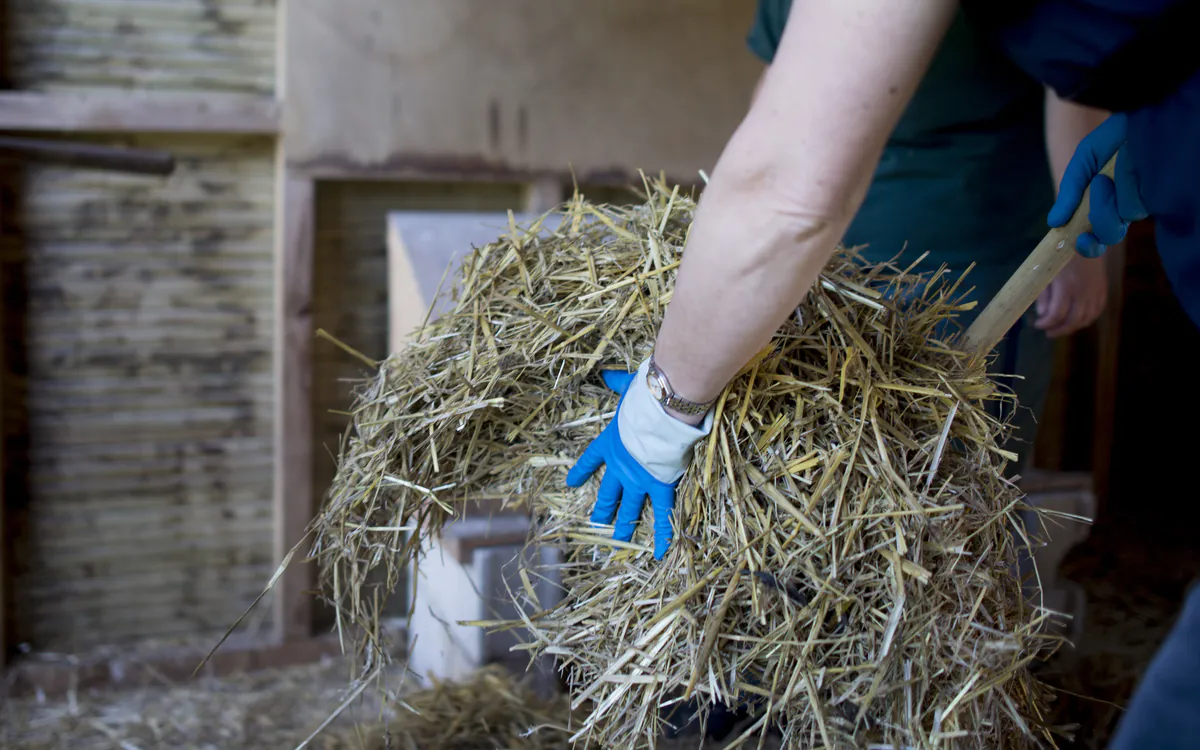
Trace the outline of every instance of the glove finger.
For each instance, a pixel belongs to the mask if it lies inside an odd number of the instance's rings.
[[[1114,181],[1116,185],[1116,198],[1119,215],[1128,222],[1139,221],[1147,218],[1149,213],[1140,194],[1139,183],[1133,168],[1133,160],[1129,156],[1126,149],[1119,153],[1114,171]]]
[[[622,496],[623,487],[617,472],[610,469],[605,472],[597,493],[597,499],[590,517],[591,523],[606,525],[611,524]]]
[[[633,373],[615,370],[601,370],[601,376],[607,387],[623,396],[636,373]]]
[[[1058,196],[1046,219],[1051,228],[1066,225],[1082,201],[1085,190],[1106,163],[1125,141],[1126,117],[1118,112],[1108,118],[1084,138],[1076,149],[1070,160],[1060,183]]]
[[[622,501],[618,509],[613,538],[619,541],[627,542],[631,540],[636,526],[640,518],[645,501],[646,494],[642,488],[631,488],[623,494]]]
[[[1098,175],[1091,183],[1090,204],[1088,217],[1092,227],[1092,233],[1105,245],[1117,244],[1124,238],[1128,225],[1118,212],[1116,190],[1113,180],[1104,175]]]
[[[653,511],[654,525],[654,558],[659,561],[665,556],[673,537],[673,522],[675,499],[675,491],[673,486],[665,489],[651,490],[650,497]]]
[[[1107,249],[1107,245],[1103,244],[1092,232],[1080,234],[1076,242],[1076,249],[1079,254],[1087,258],[1095,258],[1103,256]]]
[[[567,473],[566,484],[570,487],[578,487],[585,483],[605,461],[605,457],[602,444],[603,434],[591,442],[577,461]]]

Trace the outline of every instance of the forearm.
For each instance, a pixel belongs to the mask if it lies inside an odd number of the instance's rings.
[[[1082,139],[1104,121],[1111,113],[1059,99],[1053,91],[1047,89],[1045,103],[1045,133],[1048,157],[1056,189],[1061,180],[1071,158]]]
[[[670,305],[656,343],[656,359],[679,394],[697,402],[713,398],[789,316],[816,279],[862,201],[887,138],[924,73],[956,8],[952,0],[878,0],[858,3],[807,2],[794,5],[778,54],[763,80],[750,111],[720,159],[698,209]],[[869,54],[861,40],[875,39]]]
[[[860,184],[839,212],[804,208],[790,203],[776,177],[769,172],[757,177],[736,158],[719,164],[699,206],[670,303],[656,345],[656,358],[680,394],[699,402],[715,397],[733,375],[764,345],[805,296],[843,234],[866,186]]]

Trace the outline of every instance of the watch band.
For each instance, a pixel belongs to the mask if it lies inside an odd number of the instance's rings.
[[[647,382],[651,395],[664,407],[686,415],[703,415],[715,404],[716,399],[703,403],[694,402],[683,398],[675,393],[666,376],[657,365],[651,353],[647,373]]]

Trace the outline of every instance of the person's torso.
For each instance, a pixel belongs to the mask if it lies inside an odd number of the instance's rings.
[[[847,245],[869,243],[863,254],[873,261],[887,260],[903,250],[899,260],[906,264],[923,253],[930,253],[918,270],[929,271],[947,263],[955,274],[975,262],[971,280],[985,292],[996,290],[1046,232],[1045,216],[1055,196],[1045,148],[1043,89],[1014,67],[960,15],[951,27],[914,96],[889,139],[862,207],[844,237]]]
[[[1047,230],[1045,218],[1055,194],[1045,149],[1042,87],[1014,65],[960,13],[950,28],[921,83],[887,142],[871,186],[844,239],[846,246],[862,246],[860,252],[871,261],[896,260],[906,266],[923,253],[929,254],[917,271],[931,271],[946,263],[956,273],[975,263],[970,279],[986,297],[1001,285]],[[751,46],[762,56],[766,39],[777,45],[790,0],[762,0],[759,25],[778,27],[752,31]]]

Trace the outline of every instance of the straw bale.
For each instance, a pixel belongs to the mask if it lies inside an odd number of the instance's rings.
[[[560,209],[553,230],[541,219],[469,254],[453,285],[453,309],[423,326],[411,347],[387,360],[358,391],[332,491],[314,525],[316,554],[343,632],[365,632],[363,662],[370,668],[383,648],[374,636],[380,577],[393,586],[433,536],[471,500],[494,498],[527,506],[537,521],[530,545],[557,545],[563,552],[561,602],[538,602],[534,582],[547,571],[528,566],[513,597],[523,612],[520,622],[478,624],[522,629],[530,654],[557,657],[584,718],[574,737],[609,747],[654,747],[670,707],[684,696],[753,706],[762,713],[745,737],[778,727],[787,746],[1028,747],[1048,743],[1044,691],[1028,668],[1057,645],[1045,626],[1049,613],[1028,603],[1016,572],[1023,498],[1005,475],[1007,428],[988,407],[1009,396],[988,378],[985,363],[954,349],[955,315],[963,309],[959,281],[942,274],[919,277],[890,265],[869,266],[850,250],[839,251],[795,314],[722,394],[713,427],[678,489],[676,540],[663,563],[651,559],[649,508],[630,544],[587,522],[596,484],[568,490],[564,473],[613,414],[618,399],[600,382],[600,368],[634,368],[647,355],[671,291],[695,204],[676,188],[648,181],[645,204],[629,208],[590,205],[579,196]]]

